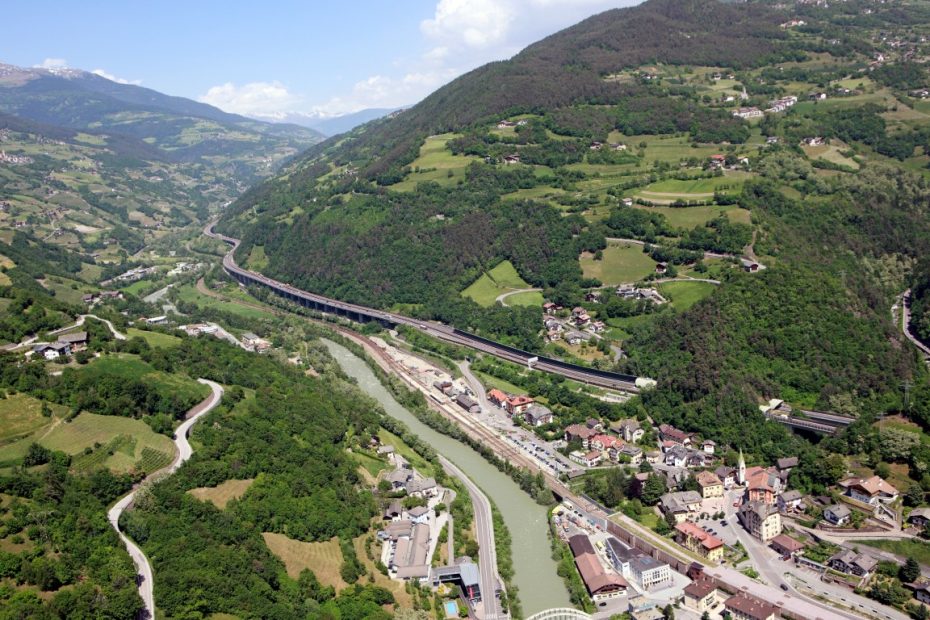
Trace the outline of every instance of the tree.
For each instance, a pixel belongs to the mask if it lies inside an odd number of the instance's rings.
[[[904,501],[907,506],[918,506],[923,503],[924,497],[924,491],[920,484],[915,482],[909,486],[904,496]]]
[[[904,565],[900,568],[899,577],[903,583],[913,583],[920,575],[920,565],[913,557],[909,557]]]
[[[663,610],[663,618],[666,620],[674,620],[675,617],[674,610],[671,604],[667,604]]]
[[[656,505],[663,494],[667,492],[666,482],[662,476],[653,473],[648,476],[641,493],[641,500],[645,505],[652,506]]]

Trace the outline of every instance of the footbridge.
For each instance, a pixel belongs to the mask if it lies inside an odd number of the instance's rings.
[[[509,361],[592,385],[631,392],[639,392],[636,376],[600,370],[568,363],[558,359],[541,356],[446,325],[432,321],[419,320],[399,314],[341,301],[305,291],[250,270],[244,269],[237,265],[234,254],[239,245],[239,240],[213,231],[214,222],[204,228],[204,234],[229,244],[231,248],[223,258],[223,269],[241,284],[261,286],[292,302],[319,312],[334,314],[361,323],[376,322],[387,328],[403,325],[415,329],[440,340],[472,349]]]

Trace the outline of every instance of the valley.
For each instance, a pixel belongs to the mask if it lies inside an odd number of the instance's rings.
[[[818,2],[648,0],[565,24],[509,57],[442,79],[435,91],[408,107],[371,105],[324,124],[345,132],[329,137],[287,120],[327,117],[325,106],[298,113],[310,100],[273,76],[242,78],[278,50],[258,28],[237,82],[218,79],[231,62],[211,61],[216,77],[187,66],[201,94],[189,100],[50,58],[33,68],[0,63],[0,618],[425,620],[458,617],[480,620],[924,619],[930,615],[930,47],[926,0]],[[418,27],[438,68],[453,48],[440,4]],[[352,97],[390,93],[392,81],[381,77],[358,83]],[[307,75],[358,61],[346,52],[326,66],[303,59]],[[556,2],[545,18],[570,11]]]

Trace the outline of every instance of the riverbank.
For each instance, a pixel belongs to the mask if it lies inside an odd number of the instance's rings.
[[[355,379],[363,390],[382,404],[387,414],[405,423],[414,433],[464,471],[489,498],[497,508],[512,540],[513,567],[512,584],[516,591],[534,592],[532,599],[522,601],[525,613],[529,615],[546,609],[570,606],[568,595],[549,552],[547,510],[525,494],[515,482],[484,459],[482,455],[469,446],[430,427],[400,403],[383,384],[366,360],[342,345],[331,341],[328,348],[347,374]],[[364,348],[363,344],[353,339],[356,345]]]

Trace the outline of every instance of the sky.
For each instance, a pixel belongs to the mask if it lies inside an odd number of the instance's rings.
[[[635,4],[640,0],[355,0],[337,2],[320,0],[251,2],[202,0],[143,2],[107,0],[60,1],[32,0],[5,5],[0,62],[23,66],[68,67],[93,71],[106,77],[209,103],[230,112],[272,119],[294,113],[330,117],[369,108],[393,108],[413,104],[450,80],[489,61],[507,59],[532,42],[606,9]]]

